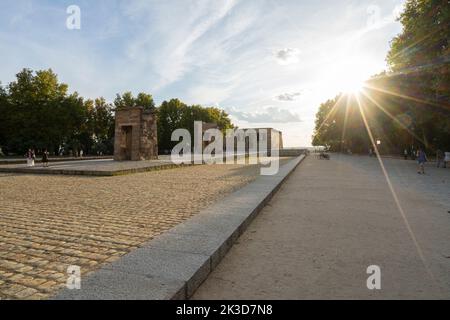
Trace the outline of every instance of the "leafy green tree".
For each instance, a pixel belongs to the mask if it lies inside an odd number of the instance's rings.
[[[152,95],[144,93],[140,92],[142,93],[139,93],[135,100],[135,104],[136,106],[140,106],[146,109],[154,110],[155,108],[155,106]]]
[[[8,128],[5,126],[7,126],[9,122],[7,118],[9,109],[9,104],[7,92],[3,86],[1,82],[0,83],[0,148],[3,148],[6,144],[6,136]],[[2,149],[4,153],[5,152],[7,151]]]
[[[163,152],[171,150],[178,142],[171,142],[171,136],[173,131],[180,128],[185,128],[186,123],[183,116],[187,112],[188,106],[182,102],[178,99],[172,99],[169,101],[164,101],[158,109],[157,113],[158,117],[157,127],[158,131],[158,146],[160,151]]]
[[[126,92],[121,95],[117,93],[114,103],[115,107],[118,109],[130,107],[144,107],[142,108],[147,109],[151,110],[155,109],[155,106],[152,95],[143,92],[139,93],[137,97],[135,98],[131,92]]]
[[[6,117],[6,135],[5,139],[8,150],[18,153],[24,152],[28,147],[33,147],[41,150],[45,148],[54,149],[60,144],[75,130],[80,126],[82,119],[82,100],[76,93],[69,96],[67,93],[67,85],[59,83],[56,75],[51,69],[38,71],[34,74],[30,69],[25,69],[17,74],[17,79],[9,84],[8,91],[9,108]]]
[[[115,120],[113,112],[113,106],[107,103],[105,99],[102,97],[95,100],[94,106],[91,119],[92,123],[92,132],[93,142],[92,151],[95,155],[98,151],[98,153],[109,154],[113,154],[113,145],[115,125]]]
[[[0,90],[0,120],[2,124],[0,131],[0,144],[9,152],[20,154],[24,153],[28,148],[34,148],[40,151],[47,149],[51,152],[56,152],[60,146],[64,146],[66,150],[78,151],[82,148],[87,154],[91,150],[98,136],[110,145],[113,133],[112,124],[114,120],[111,106],[107,105],[103,98],[97,99],[95,103],[91,100],[84,101],[76,92],[68,95],[68,86],[59,82],[56,74],[50,69],[34,72],[28,69],[24,69],[16,75],[16,80],[10,83],[7,88]]]
[[[214,107],[204,107],[197,105],[189,106],[177,99],[173,99],[169,101],[164,101],[158,109],[158,143],[160,151],[163,152],[171,150],[177,143],[171,141],[172,132],[177,129],[181,128],[189,130],[192,138],[194,137],[194,121],[200,121],[208,123],[214,123],[218,125],[219,129],[224,130],[233,127],[228,115],[224,111]]]
[[[450,6],[447,0],[408,0],[405,5],[405,9],[400,18],[403,28],[402,33],[393,39],[387,60],[393,73],[394,82],[396,82],[396,94],[410,98],[402,103],[408,106],[408,113],[412,115],[413,121],[412,130],[415,136],[415,142],[431,149],[438,148],[450,149],[450,58],[450,35],[448,31],[450,26]]]

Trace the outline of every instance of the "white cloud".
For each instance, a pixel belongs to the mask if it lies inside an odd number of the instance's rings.
[[[175,6],[171,3],[149,3],[139,2],[128,4],[125,11],[127,16],[139,23],[143,23],[145,27],[129,41],[127,53],[130,58],[150,65],[159,78],[153,89],[158,90],[179,80],[187,73],[192,70],[193,66],[201,62],[201,57],[195,55],[197,49],[209,44],[201,41],[209,32],[225,19],[237,4],[238,0],[227,0],[218,2],[197,1],[193,2],[182,2]],[[220,55],[220,53],[204,51],[203,57]],[[141,12],[148,12],[147,16]]]
[[[275,97],[276,100],[286,102],[292,102],[296,100],[301,96],[301,92],[295,92],[291,93],[284,93],[279,95]]]
[[[238,120],[243,121],[250,123],[288,123],[303,122],[298,115],[288,110],[272,106],[267,106],[262,111],[248,112],[243,112],[239,111],[234,108],[227,109],[227,112],[232,116]]]
[[[285,48],[276,52],[275,55],[276,61],[281,65],[287,65],[294,64],[299,62],[300,50],[296,48]]]

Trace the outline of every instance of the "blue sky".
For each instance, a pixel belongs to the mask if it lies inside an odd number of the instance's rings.
[[[4,84],[13,80],[16,73],[25,67],[35,69],[52,68],[59,76],[60,80],[69,84],[70,91],[78,91],[82,96],[92,98],[103,96],[112,102],[116,93],[127,91],[152,93],[157,103],[170,98],[178,98],[190,104],[215,105],[229,112],[235,124],[241,127],[273,127],[283,131],[286,146],[303,146],[310,145],[316,111],[321,103],[372,75],[386,68],[385,59],[390,40],[402,30],[395,18],[405,0],[325,0],[321,1],[283,0],[171,0],[162,1],[136,0],[88,0],[84,1],[28,0],[0,0],[0,81]],[[81,30],[69,30],[66,26],[66,8],[76,4],[81,10]]]

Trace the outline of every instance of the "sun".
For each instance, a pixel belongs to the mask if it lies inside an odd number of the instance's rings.
[[[318,87],[321,95],[335,95],[341,93],[351,95],[357,95],[362,93],[366,87],[367,82],[373,75],[378,73],[382,68],[379,63],[368,56],[355,54],[350,55],[346,54],[342,54],[332,59],[331,58],[329,63],[322,65],[318,74]]]
[[[366,82],[374,72],[377,68],[372,61],[368,57],[356,55],[351,56],[347,56],[337,61],[336,64],[335,75],[334,80],[340,92],[347,94],[356,94],[360,93],[363,89]]]
[[[340,66],[339,84],[341,91],[347,94],[356,94],[360,93],[363,89],[365,83],[369,77],[368,64],[364,62],[357,58],[352,59],[354,60],[349,59],[342,62]]]
[[[354,76],[355,77],[350,76],[342,79],[342,91],[347,94],[357,94],[361,92],[363,90],[365,82],[365,79],[361,79],[360,77]]]

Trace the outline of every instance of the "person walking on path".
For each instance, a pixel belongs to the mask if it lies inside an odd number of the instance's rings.
[[[407,160],[408,156],[408,151],[405,147],[404,152],[404,159]]]
[[[417,157],[419,168],[418,173],[421,174],[425,174],[424,166],[426,161],[427,163],[427,158],[425,153],[422,148],[419,148],[417,155]]]
[[[48,156],[49,158],[49,151],[48,153],[47,149],[44,149],[43,153],[42,158],[43,167],[48,167],[48,163],[49,161]]]
[[[34,150],[30,149],[28,149],[27,153],[25,155],[27,158],[27,166],[29,167],[33,167],[34,165],[35,155]]]

